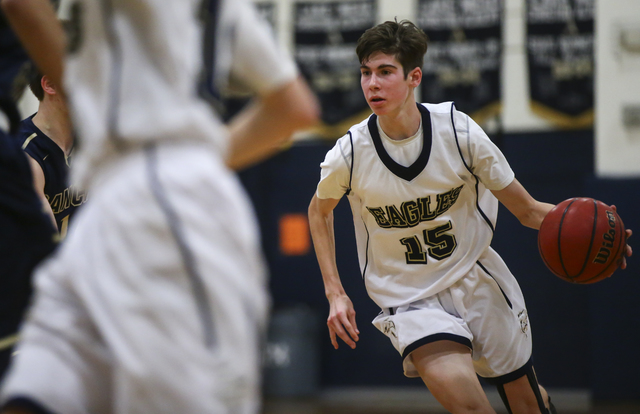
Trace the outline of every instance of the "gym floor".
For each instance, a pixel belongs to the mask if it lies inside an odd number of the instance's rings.
[[[433,397],[426,390],[418,389],[397,389],[393,390],[385,389],[365,389],[343,390],[339,389],[321,392],[316,398],[304,398],[266,397],[263,414],[434,414],[447,413]],[[640,401],[592,401],[588,392],[572,390],[549,390],[553,401],[559,414],[640,414]],[[507,413],[497,394],[489,390],[487,394],[492,405],[498,414]]]

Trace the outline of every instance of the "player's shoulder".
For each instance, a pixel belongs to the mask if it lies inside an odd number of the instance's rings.
[[[59,147],[33,123],[31,116],[21,121],[15,138],[24,151],[32,157],[36,159],[43,159],[51,154],[56,153]]]
[[[453,112],[457,112],[454,101],[446,101],[448,102],[434,103],[421,103],[421,105],[428,109],[430,113],[435,114],[451,114],[453,110]]]
[[[33,115],[26,118],[20,122],[16,136],[16,138],[23,141],[34,134],[39,135],[39,131],[32,121]]]
[[[372,115],[368,116],[360,122],[352,126],[349,131],[345,136],[348,140],[350,135],[352,139],[357,140],[361,139],[366,138],[370,135],[368,125],[371,116]]]

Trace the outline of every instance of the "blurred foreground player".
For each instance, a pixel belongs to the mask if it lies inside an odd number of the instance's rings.
[[[270,32],[247,2],[240,0],[218,1],[175,0],[104,3],[86,0],[71,4],[72,26],[64,79],[79,144],[71,175],[91,193],[91,199],[79,212],[65,241],[52,260],[36,274],[36,298],[22,332],[18,355],[1,390],[5,411],[69,413],[255,413],[259,411],[259,344],[266,321],[268,300],[256,224],[247,198],[231,168],[240,169],[269,155],[297,129],[313,125],[318,117],[317,102],[298,75],[292,59],[278,49]],[[214,97],[227,79],[256,92],[259,98],[226,129],[203,96]],[[26,44],[30,44],[28,33],[23,33]]]
[[[16,102],[26,85],[25,68],[30,65],[28,57],[5,20],[2,10],[0,8],[0,379],[2,378],[10,360],[14,345],[18,338],[17,331],[31,294],[31,274],[35,266],[52,251],[55,245],[55,230],[50,220],[44,212],[46,207],[37,196],[34,190],[34,182],[26,156],[21,150],[18,141],[11,134],[17,131],[19,118]]]
[[[45,204],[49,206],[47,210],[59,231],[61,241],[66,235],[71,217],[75,210],[86,201],[86,194],[74,185],[70,185],[68,178],[70,161],[74,143],[71,124],[65,100],[60,88],[54,84],[48,76],[43,76],[37,72],[32,74],[29,85],[31,90],[38,100],[39,104],[37,113],[23,120],[20,124],[18,138],[24,151],[28,154],[37,192]]]

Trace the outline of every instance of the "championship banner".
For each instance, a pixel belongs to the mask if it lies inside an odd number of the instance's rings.
[[[437,103],[445,101],[454,101],[458,109],[468,114],[477,122],[481,124],[501,113],[501,88],[500,77],[502,46],[502,0],[419,0],[416,20],[419,27],[425,32],[429,39],[428,49],[425,58],[421,91],[421,98],[423,102]]]
[[[532,111],[560,128],[592,128],[594,117],[594,0],[527,0],[527,47],[531,104]]]
[[[294,24],[295,36],[295,58],[302,74],[318,97],[322,108],[322,125],[311,132],[327,139],[336,139],[345,134],[350,126],[361,121],[371,113],[360,86],[360,66],[355,50],[357,41],[365,30],[375,25],[376,9],[374,0],[350,1],[346,0],[329,2],[324,1],[296,3]]]

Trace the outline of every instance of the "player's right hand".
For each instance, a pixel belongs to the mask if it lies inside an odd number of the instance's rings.
[[[352,302],[346,294],[342,294],[329,298],[330,308],[330,314],[328,318],[327,323],[329,330],[331,342],[335,349],[338,349],[338,342],[336,336],[340,337],[345,343],[353,349],[356,347],[356,343],[359,339],[359,331],[356,324],[355,311]]]

